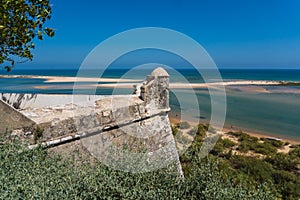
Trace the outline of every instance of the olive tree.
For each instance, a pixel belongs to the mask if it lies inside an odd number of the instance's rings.
[[[16,63],[31,60],[33,59],[33,55],[31,51],[35,46],[32,39],[38,38],[39,40],[43,40],[43,36],[47,35],[51,37],[54,36],[54,32],[52,28],[45,27],[45,22],[51,18],[51,6],[49,0],[0,0],[0,65],[8,71],[10,71],[12,67],[14,67]]]

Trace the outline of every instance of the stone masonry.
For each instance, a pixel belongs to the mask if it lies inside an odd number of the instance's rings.
[[[149,74],[140,89],[140,94],[126,95],[101,96],[75,95],[71,97],[67,95],[43,95],[39,94],[33,98],[29,98],[30,94],[15,95],[2,94],[1,98],[12,105],[18,105],[18,111],[9,106],[10,111],[5,111],[5,113],[10,113],[17,112],[24,117],[24,123],[34,122],[44,130],[43,135],[40,139],[41,145],[48,147],[80,139],[82,145],[87,150],[95,157],[106,164],[115,168],[122,170],[141,172],[153,170],[173,164],[177,164],[177,170],[182,175],[179,159],[168,116],[169,109],[169,75],[164,69],[159,67]],[[5,127],[6,122],[0,124],[2,130],[11,127]],[[8,104],[2,102],[1,107]],[[1,109],[1,119],[3,111],[5,110]]]
[[[0,124],[0,133],[8,132],[15,129],[18,129],[26,127],[30,127],[34,125],[36,123],[35,122],[21,113],[13,107],[2,100],[0,98],[0,119],[1,117]]]

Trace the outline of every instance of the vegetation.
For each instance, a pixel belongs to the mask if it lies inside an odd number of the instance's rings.
[[[265,155],[271,155],[277,152],[277,148],[282,146],[283,144],[282,142],[278,141],[262,140],[265,142],[260,142],[258,138],[249,135],[240,131],[238,132],[229,132],[228,134],[238,137],[238,141],[240,142],[240,146],[239,144],[238,149],[240,152],[246,153],[251,150],[251,151]]]
[[[34,55],[30,52],[35,46],[33,42],[32,43],[33,39],[37,38],[42,41],[43,35],[54,36],[54,32],[52,28],[45,27],[45,22],[51,18],[51,8],[49,0],[1,0],[0,3],[0,65],[4,65],[3,67],[9,72],[13,66],[14,67],[16,63],[16,59],[20,58],[32,60]]]
[[[34,143],[35,145],[38,141],[43,135],[44,129],[39,126],[35,127],[33,131],[34,139]]]
[[[168,169],[162,169],[158,171],[140,174],[135,174],[118,171],[113,170],[99,163],[94,165],[84,164],[77,166],[70,160],[65,160],[57,156],[49,156],[46,150],[41,149],[20,151],[21,146],[10,144],[2,144],[0,147],[0,199],[76,199],[180,199],[262,199],[266,198],[270,199],[274,199],[273,193],[264,185],[249,190],[239,186],[234,186],[229,182],[223,180],[216,164],[208,160],[204,163],[196,159],[194,161],[194,167],[190,176],[183,181],[175,174],[170,173]]]
[[[238,144],[234,142],[226,138],[227,139],[221,139],[221,137],[215,145],[214,148],[211,152],[211,154],[216,155],[217,157],[217,155],[221,156],[224,152],[226,148],[230,148]]]
[[[300,158],[300,146],[295,146],[297,147],[293,147],[295,148],[293,149],[289,152],[289,156],[291,156],[293,158]]]
[[[300,147],[296,146],[287,154],[281,153],[277,153],[277,148],[280,148],[287,144],[280,141],[267,140],[265,139],[260,140],[240,131],[238,132],[231,132],[226,133],[235,137],[239,143],[236,143],[228,139],[219,139],[209,156],[212,161],[213,158],[217,164],[218,162],[218,169],[222,172],[221,176],[228,180],[233,184],[242,185],[243,187],[250,188],[257,187],[263,185],[270,188],[273,188],[277,194],[277,198],[282,199],[300,199],[300,174],[299,170],[300,158]],[[208,126],[199,124],[196,133],[197,134],[193,143],[181,157],[183,169],[186,175],[191,174],[193,170],[192,160],[198,155]],[[251,151],[261,156],[253,157],[247,156],[248,151]],[[234,150],[243,154],[243,155],[233,153]]]
[[[100,163],[82,162],[78,164],[75,159],[58,157],[58,155],[48,155],[47,151],[40,148],[33,150],[26,150],[15,141],[7,142],[0,136],[0,199],[26,199],[30,198],[43,199],[71,199],[75,198],[80,199],[184,199],[300,199],[300,177],[299,173],[300,153],[300,146],[296,146],[287,154],[277,152],[277,148],[287,145],[279,141],[271,141],[250,136],[242,132],[231,132],[227,134],[236,137],[235,142],[227,138],[220,139],[216,144],[210,154],[204,159],[200,159],[199,153],[209,125],[198,124],[198,126],[189,130],[187,134],[194,136],[194,141],[180,158],[185,177],[184,181],[175,173],[172,166],[152,172],[136,174],[114,170]],[[262,156],[258,157],[251,157],[246,154],[237,154],[236,151],[240,152],[241,145]],[[177,134],[183,134],[177,127],[173,127]]]
[[[75,160],[62,158],[54,155],[48,156],[47,151],[40,148],[33,150],[26,150],[16,143],[18,142],[10,143],[5,142],[2,136],[0,143],[0,199],[275,199],[275,194],[267,185],[263,184],[249,188],[244,187],[240,184],[233,184],[223,171],[220,168],[221,165],[213,158],[200,160],[197,156],[190,160],[190,173],[186,177],[184,181],[178,177],[176,173],[172,173],[169,168],[147,173],[135,174],[114,170],[105,166],[100,163],[83,163],[79,165],[74,165]]]
[[[175,137],[180,131],[181,130],[189,129],[191,127],[189,123],[187,122],[181,122],[174,125],[171,125],[172,132]]]
[[[286,81],[288,82],[284,81],[280,81],[280,83],[276,86],[300,86],[300,82],[290,82]]]
[[[289,144],[287,143],[285,143],[281,141],[277,140],[272,140],[263,138],[262,141],[264,141],[264,143],[267,143],[277,148],[283,147],[284,146]]]
[[[172,132],[173,136],[176,136],[178,134],[179,130],[177,126],[173,125],[171,125]]]

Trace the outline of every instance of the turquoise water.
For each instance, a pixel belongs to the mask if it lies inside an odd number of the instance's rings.
[[[271,133],[276,136],[300,140],[300,93],[279,92],[263,93],[253,93],[231,90],[227,90],[227,106],[226,125],[243,128],[264,133]],[[0,92],[35,93],[50,93],[71,94],[73,91],[73,83],[44,83],[45,79],[16,78],[6,79],[0,78]],[[224,80],[271,80],[294,81],[300,81],[300,70],[252,70],[222,69],[220,72]],[[196,118],[201,117],[201,121],[209,121],[211,110],[210,97],[207,91],[203,89],[195,90],[199,104],[200,110],[200,116],[190,116]],[[8,74],[25,75],[67,76],[76,76],[77,70],[14,70]],[[180,103],[185,105],[178,106],[176,99],[172,94],[170,100],[171,108],[175,111],[183,110],[187,113],[193,113],[193,108],[190,103],[189,95],[193,92],[189,90],[180,90],[181,94],[186,95],[185,101]],[[202,77],[193,70],[178,70],[190,82],[203,82]],[[105,77],[116,78],[122,77],[129,70],[123,69],[115,69],[106,71],[103,76]],[[141,70],[129,75],[130,78],[135,78],[142,79],[152,70]],[[112,94],[112,89],[97,89],[96,94]],[[97,71],[86,71],[85,76],[94,78]],[[78,92],[88,94],[95,92],[92,90],[82,90]],[[33,87],[36,86],[52,86],[47,89],[38,89]],[[118,91],[123,94],[130,94],[133,90],[126,90]],[[178,77],[171,73],[171,81],[176,82]],[[300,87],[285,87],[283,90],[295,89],[300,90]],[[264,87],[272,92],[275,86]],[[7,74],[3,69],[0,74]]]
[[[275,94],[263,93],[256,94],[227,91],[226,95],[227,97],[227,110],[225,123],[227,127],[234,126],[234,128],[241,128],[244,130],[249,130],[255,132],[268,133],[277,137],[285,137],[300,140],[300,94],[289,94],[273,93]],[[199,104],[201,118],[200,121],[204,122],[208,122],[210,119],[211,108],[210,97],[207,91],[203,90],[197,92],[197,96]],[[186,108],[185,113],[193,113],[195,108]],[[173,106],[173,110],[177,111],[181,110],[176,102]],[[184,92],[187,96],[192,92],[188,90]],[[176,98],[172,96],[170,97],[174,99]],[[171,100],[172,105],[172,99]]]

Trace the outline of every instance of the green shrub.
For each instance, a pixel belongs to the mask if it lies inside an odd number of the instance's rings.
[[[254,179],[254,180],[264,183],[262,182],[268,181],[272,174],[273,170],[272,165],[261,160],[260,159],[248,157],[248,158],[241,156],[232,156],[231,160],[230,161],[233,167],[242,171],[247,174],[250,174]]]
[[[242,143],[238,146],[237,150],[238,150],[243,153],[247,153],[250,149],[250,145],[248,144]]]
[[[36,144],[38,141],[43,135],[44,129],[39,126],[35,127],[33,132],[34,138],[34,143]]]
[[[250,142],[249,146],[250,144],[250,150],[252,150],[256,153],[259,153],[265,155],[271,155],[276,153],[277,152],[277,148],[268,143],[253,143],[251,144]]]
[[[244,153],[246,153],[250,150],[254,151],[255,153],[259,153],[265,155],[271,155],[276,153],[277,152],[277,148],[271,143],[267,142],[262,143],[258,142],[258,138],[250,136],[244,133],[238,132],[240,144],[238,147],[238,150]]]
[[[136,174],[127,172],[117,171],[107,167],[100,163],[95,163],[94,165],[84,164],[74,167],[73,161],[69,160],[64,160],[54,155],[49,157],[46,150],[40,149],[19,151],[21,147],[16,145],[5,144],[0,146],[0,199],[201,199],[264,199],[264,197],[270,199],[275,199],[274,193],[267,187],[262,185],[257,188],[246,188],[239,185],[235,186],[227,179],[225,180],[216,163],[208,160],[204,163],[196,159],[191,165],[190,176],[186,177],[184,182],[174,173],[167,168],[152,172]]]
[[[212,149],[210,153],[216,156],[221,155],[224,151],[225,150],[224,146],[220,143],[217,142],[213,149]]]
[[[299,163],[299,161],[291,156],[281,153],[277,153],[276,155],[270,156],[265,159],[266,162],[271,163],[273,167],[280,170],[284,170],[289,171],[296,170],[298,169],[297,166]]]
[[[274,188],[280,193],[283,199],[300,199],[300,178],[299,174],[294,174],[289,172],[285,166],[286,159],[284,159],[285,154],[277,154],[275,159],[274,157],[271,164],[269,158],[264,160],[259,159],[233,155],[230,158],[230,164],[236,171],[236,175],[233,176],[233,181],[237,181],[242,184],[248,186],[247,181],[251,185],[259,183],[270,182],[274,184]],[[280,160],[280,162],[275,164],[276,160]],[[255,180],[254,184],[252,180]]]
[[[173,136],[176,136],[179,130],[176,126],[172,125],[171,124],[171,128]]]
[[[227,138],[226,138],[221,140],[222,144],[225,148],[230,148],[238,144],[234,142]]]
[[[223,139],[220,138],[216,144],[215,145],[212,151],[210,152],[214,155],[221,155],[221,154],[225,152],[223,151],[227,148],[230,148],[238,144],[236,144],[236,143],[227,138]]]
[[[265,144],[269,144],[277,148],[284,147],[282,146],[287,145],[283,142],[278,140],[272,140],[264,138],[263,140]]]
[[[237,139],[241,142],[245,141],[252,142],[256,142],[254,143],[258,142],[258,138],[256,137],[251,136],[241,131],[234,132],[230,131],[231,132],[227,132],[227,134],[232,135],[239,138]]]
[[[258,138],[256,137],[251,136],[245,133],[241,134],[239,137],[239,141],[242,142],[246,142],[244,141],[251,143],[257,143],[258,142]]]
[[[286,146],[291,144],[289,143],[291,142],[286,141],[284,145]]]
[[[230,131],[228,132],[227,133],[227,134],[232,135],[236,137],[239,137],[243,135],[247,135],[241,131],[233,132],[234,131]]]
[[[300,146],[298,146],[294,147],[293,149],[291,149],[289,153],[288,152],[289,156],[291,156],[293,158],[300,160]]]

